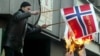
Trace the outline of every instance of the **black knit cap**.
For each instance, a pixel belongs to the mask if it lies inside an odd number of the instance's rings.
[[[28,6],[32,6],[31,5],[29,2],[25,1],[21,4],[20,8]]]

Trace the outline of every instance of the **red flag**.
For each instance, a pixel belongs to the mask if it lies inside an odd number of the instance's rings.
[[[69,25],[71,29],[75,35],[76,40],[77,38],[81,38],[85,36],[92,35],[90,34],[94,33],[98,31],[98,28],[96,18],[93,7],[91,4],[84,4],[86,5],[77,6],[66,8],[61,9],[61,12],[64,18],[65,22],[67,22]]]
[[[69,31],[65,31],[65,32],[67,39],[70,41],[72,38],[74,42],[75,40],[76,44],[80,43],[79,44],[86,44],[92,41],[90,40],[93,40],[93,35],[90,34],[90,35],[82,37],[77,39],[74,34],[71,30],[69,27],[68,30]],[[68,32],[67,34],[66,32],[67,32]],[[80,42],[80,41],[81,41],[82,42]]]

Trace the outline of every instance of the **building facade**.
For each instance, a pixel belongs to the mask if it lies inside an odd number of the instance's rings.
[[[65,21],[62,18],[60,11],[61,8],[69,7],[77,5],[81,5],[83,4],[90,3],[86,0],[0,0],[0,19],[10,19],[4,15],[10,16],[11,15],[19,9],[20,5],[23,1],[27,1],[31,3],[32,5],[32,10],[41,10],[42,13],[40,15],[30,17],[29,21],[27,22],[34,24],[38,21],[37,25],[38,23],[38,25],[47,24],[53,24]],[[65,47],[65,43],[63,39],[64,31],[65,27],[65,23],[61,23],[59,24],[53,25],[49,27],[46,29],[42,30],[42,32],[30,37],[28,38],[30,39],[25,39],[25,50],[24,54],[33,55],[37,54],[37,56],[41,56],[39,55],[46,56],[65,56],[66,51]],[[94,39],[89,45],[85,45],[85,49],[86,49],[87,56],[100,56],[100,33],[96,33],[94,37]],[[99,9],[100,7],[99,8],[100,4],[97,2],[100,2],[99,0],[96,1],[92,0],[88,0],[92,3]],[[97,9],[94,8],[95,10],[98,22],[98,25],[100,25],[100,14]],[[1,27],[0,30],[0,44],[2,41],[3,27]],[[44,13],[42,12],[46,12],[44,11],[51,11],[53,12],[48,12]],[[35,53],[29,51],[31,50],[35,51]],[[2,17],[2,15],[6,17],[7,18]],[[1,49],[1,43],[0,45],[0,51]],[[39,18],[39,22],[38,20]],[[2,22],[1,24],[3,24]],[[41,45],[41,49],[40,47]],[[28,51],[26,51],[27,49]],[[28,44],[29,43],[31,44]]]

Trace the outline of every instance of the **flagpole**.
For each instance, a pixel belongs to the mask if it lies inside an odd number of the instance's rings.
[[[66,23],[64,22],[57,22],[59,23],[48,24],[47,27],[54,25],[61,24],[62,23]]]
[[[41,13],[53,12],[54,11],[59,11],[61,9],[54,9],[54,10],[42,11]]]

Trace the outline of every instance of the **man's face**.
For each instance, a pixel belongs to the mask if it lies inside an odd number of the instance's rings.
[[[31,10],[31,6],[25,6],[27,7],[23,7],[22,10],[26,12],[29,12]]]

